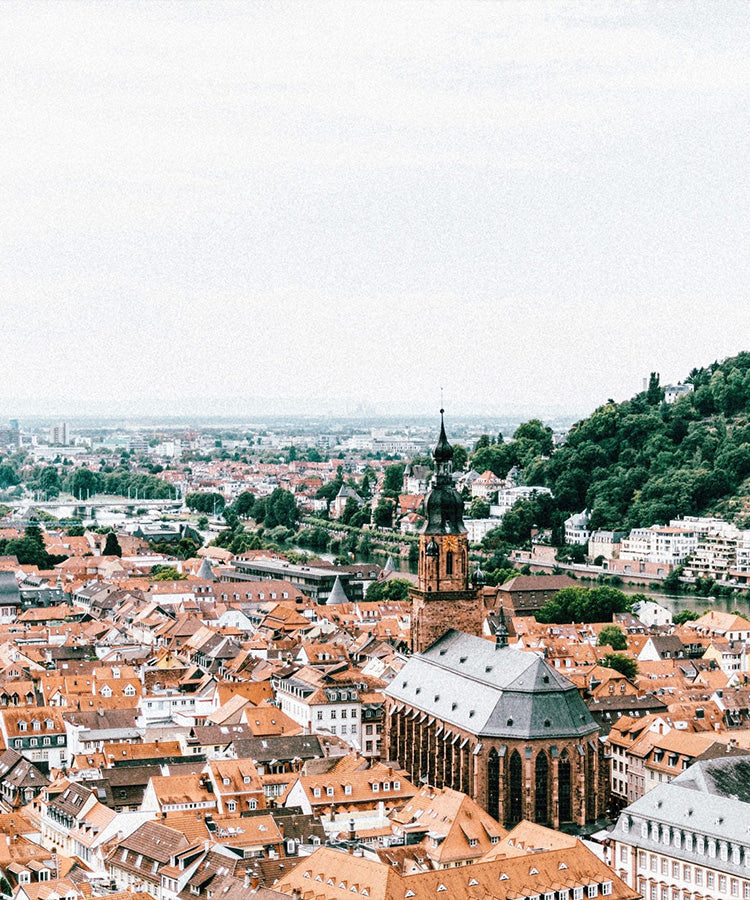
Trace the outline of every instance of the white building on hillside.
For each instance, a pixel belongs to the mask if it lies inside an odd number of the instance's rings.
[[[692,529],[680,528],[669,526],[654,526],[647,528],[637,528],[632,530],[628,538],[622,541],[619,555],[621,560],[633,560],[656,563],[663,563],[674,566],[681,565],[696,550],[698,543],[697,533]]]
[[[564,523],[565,543],[571,545],[586,545],[591,537],[591,531],[589,527],[589,521],[590,517],[588,509],[583,512],[571,515]]]

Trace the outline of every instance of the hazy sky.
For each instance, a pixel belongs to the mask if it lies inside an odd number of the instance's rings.
[[[38,411],[211,411],[217,398],[240,413],[258,398],[300,398],[300,411],[339,397],[380,410],[433,409],[444,384],[446,406],[457,412],[557,408],[585,412],[607,399],[631,396],[651,369],[673,382],[699,366],[750,347],[750,129],[750,6],[745,0],[672,3],[534,0],[339,2],[5,2],[0,20],[0,293],[2,301],[0,418]]]

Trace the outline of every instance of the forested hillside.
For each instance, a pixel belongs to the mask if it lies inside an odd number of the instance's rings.
[[[569,514],[589,508],[593,528],[623,529],[661,523],[678,516],[713,512],[750,529],[750,352],[694,371],[684,380],[694,385],[694,391],[672,404],[664,403],[664,390],[653,375],[647,390],[622,403],[608,402],[572,428],[564,445],[551,453],[551,431],[535,420],[519,427],[513,442],[485,439],[474,450],[469,463],[479,472],[489,468],[503,478],[513,464],[522,468],[524,483],[549,486],[554,492],[554,500],[544,497],[519,502],[505,517],[496,537],[513,544],[527,540],[532,526],[552,527],[556,543],[561,541],[561,524]]]
[[[553,488],[557,510],[566,513],[590,508],[592,528],[629,528],[665,522],[680,515],[718,512],[750,528],[750,485],[746,481],[750,473],[750,353],[744,353],[720,363],[692,371],[686,381],[694,385],[694,391],[670,405],[663,401],[664,392],[653,375],[648,390],[621,404],[607,403],[571,429],[565,445],[546,459],[537,459],[524,470],[525,482],[543,484]]]

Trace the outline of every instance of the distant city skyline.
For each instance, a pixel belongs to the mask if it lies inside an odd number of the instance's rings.
[[[750,116],[750,19],[746,3],[560,2],[363,2],[299,4],[278,0],[104,4],[83,1],[4,4],[0,158],[5,172],[0,217],[3,373],[0,416],[183,415],[290,413],[423,415],[439,408],[440,386],[452,415],[584,416],[605,401],[633,396],[651,371],[674,383],[692,370],[749,348],[750,188],[746,122]]]

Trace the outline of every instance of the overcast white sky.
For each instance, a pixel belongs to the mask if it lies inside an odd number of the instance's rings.
[[[584,413],[608,398],[631,396],[651,369],[668,381],[750,345],[750,153],[750,7],[745,0],[660,3],[483,0],[479,2],[252,2],[54,2],[4,2],[0,22],[0,296],[2,303],[0,417],[42,411],[210,411],[217,397],[243,413],[258,398],[298,398],[301,412],[333,398],[383,411],[432,410],[444,384],[446,405],[455,412],[561,409]]]

